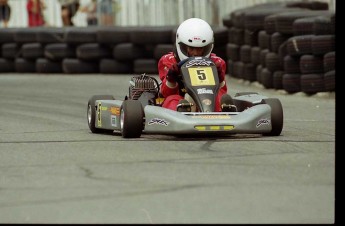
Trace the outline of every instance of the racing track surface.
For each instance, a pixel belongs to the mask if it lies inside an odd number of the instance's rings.
[[[129,75],[46,75],[24,74],[0,74],[0,223],[7,223],[334,223],[335,210],[335,93],[310,96],[300,93],[289,95],[273,90],[267,90],[255,84],[251,84],[228,78],[230,95],[242,91],[255,91],[267,96],[280,98],[284,109],[284,126],[281,137],[264,137],[257,135],[239,135],[220,137],[200,137],[180,138],[158,135],[143,135],[138,139],[125,140],[117,134],[92,134],[89,130],[86,118],[86,108],[89,97],[96,94],[112,94],[118,99],[123,99],[128,91]]]

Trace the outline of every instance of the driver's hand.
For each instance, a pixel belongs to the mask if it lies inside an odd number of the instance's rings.
[[[170,83],[175,83],[177,80],[177,78],[180,72],[178,65],[178,63],[177,65],[176,63],[172,65],[169,70],[166,76],[167,81],[172,82]]]

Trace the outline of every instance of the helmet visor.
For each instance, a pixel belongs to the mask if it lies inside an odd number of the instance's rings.
[[[197,47],[189,46],[181,42],[178,43],[181,51],[184,55],[189,57],[194,56],[191,54],[194,48],[195,49],[201,49],[203,50],[198,50],[198,56],[204,56],[202,57],[208,56],[211,52],[213,47],[213,43],[211,43],[205,46],[201,47]]]

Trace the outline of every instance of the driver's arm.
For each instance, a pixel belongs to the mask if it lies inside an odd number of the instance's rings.
[[[178,84],[176,81],[178,73],[179,73],[176,68],[177,63],[175,58],[174,58],[173,54],[167,54],[163,56],[162,56],[158,63],[158,70],[160,79],[162,82],[160,91],[163,96],[165,97],[179,93],[178,88]]]
[[[226,65],[225,61],[221,58],[217,56],[213,55],[211,55],[211,58],[212,60],[215,64],[216,65],[219,78],[220,86],[221,87],[225,86],[225,77],[226,69]]]

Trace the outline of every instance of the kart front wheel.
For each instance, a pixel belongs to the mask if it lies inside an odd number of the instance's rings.
[[[120,120],[122,137],[127,138],[139,138],[141,135],[144,128],[144,113],[142,105],[140,101],[136,100],[124,100],[123,103],[121,107],[121,111]]]
[[[102,133],[107,132],[107,130],[96,128],[95,124],[96,118],[96,107],[95,102],[98,100],[115,100],[115,98],[111,95],[95,95],[91,97],[88,102],[87,113],[87,117],[88,125],[92,133]]]
[[[281,133],[283,126],[283,110],[282,105],[279,99],[275,98],[267,98],[269,99],[264,99],[264,103],[268,104],[271,108],[271,122],[272,128],[271,132],[263,134],[263,135],[268,136],[279,136]]]

